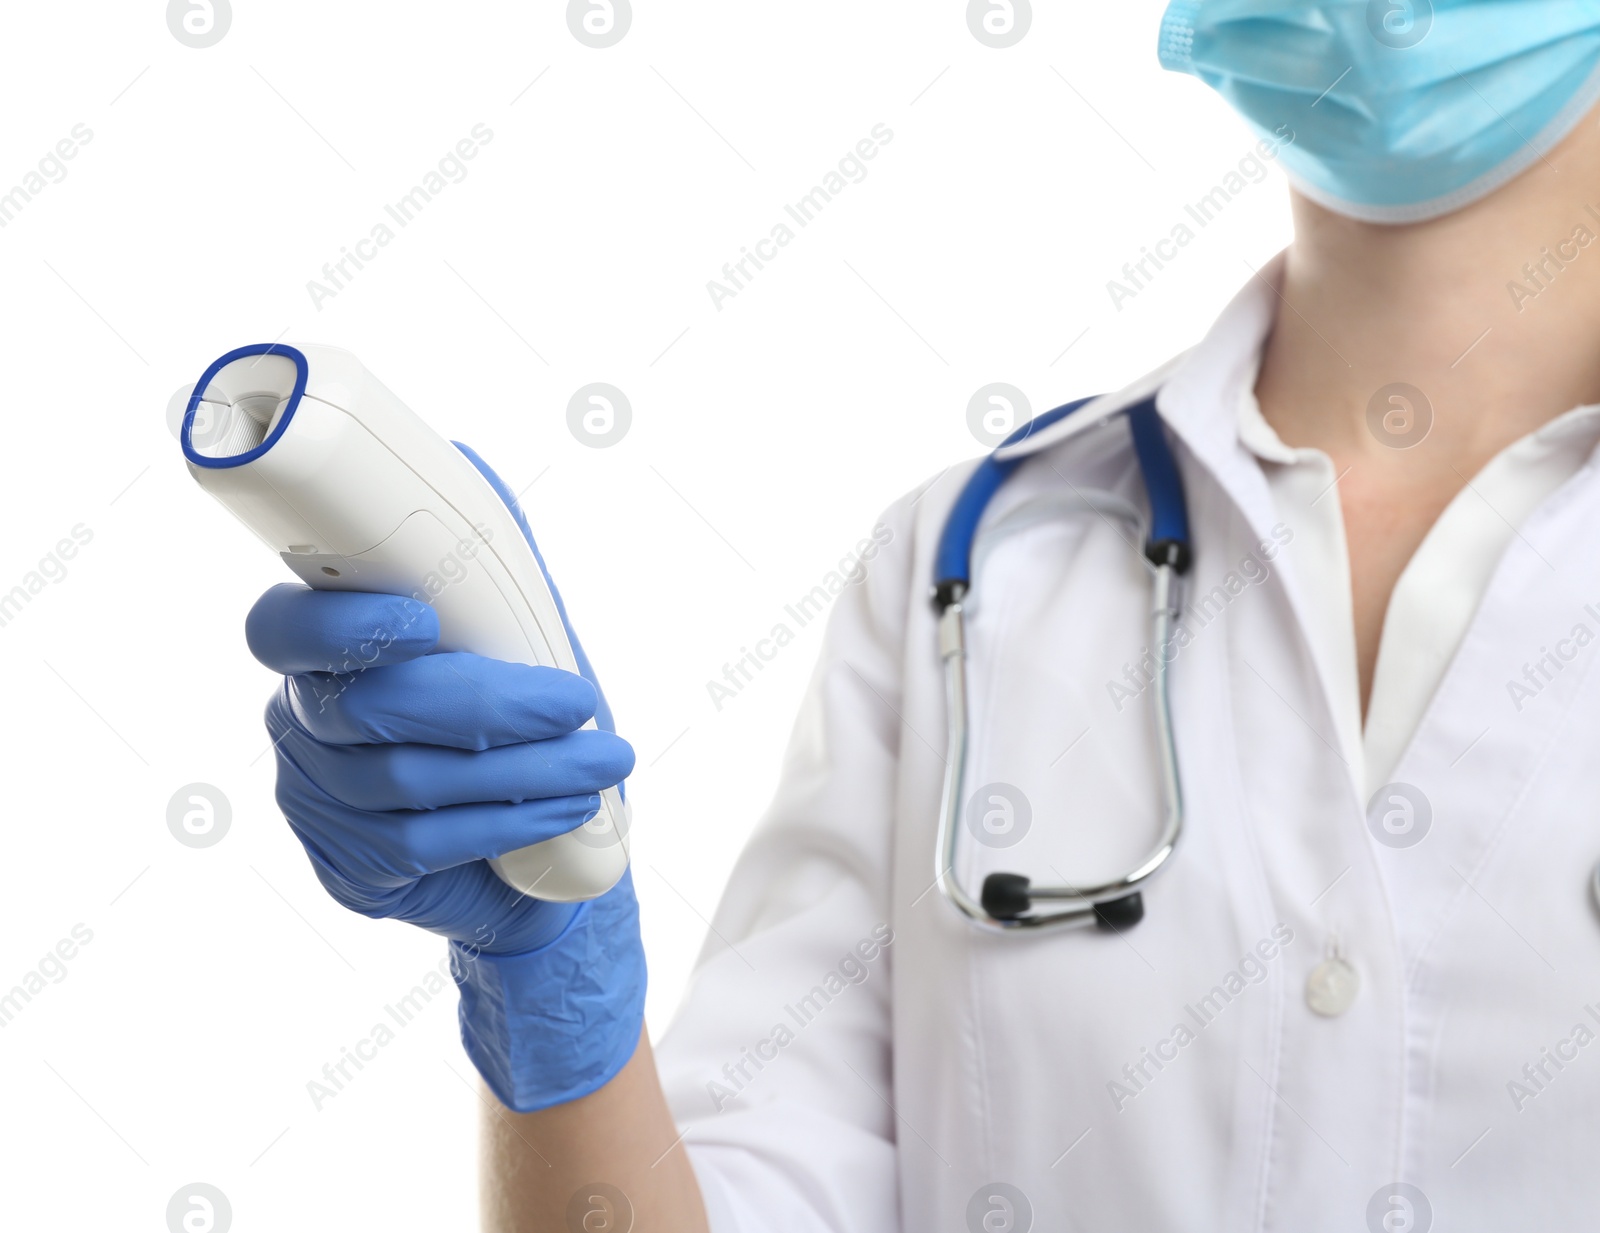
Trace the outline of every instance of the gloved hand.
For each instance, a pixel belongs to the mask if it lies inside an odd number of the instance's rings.
[[[634,1054],[642,1027],[645,968],[630,874],[597,900],[579,904],[552,903],[525,897],[495,876],[486,860],[577,828],[599,808],[599,790],[621,782],[635,764],[632,748],[614,733],[610,712],[578,639],[566,625],[582,675],[462,653],[431,653],[440,635],[436,613],[417,599],[395,595],[324,592],[286,583],[264,593],[246,619],[246,637],[253,655],[286,678],[265,714],[278,762],[277,799],[324,887],[339,903],[367,916],[405,920],[450,939],[464,1045],[499,1100],[521,1112],[577,1099],[608,1082]],[[512,494],[480,458],[460,447],[509,506],[531,547],[532,534]],[[592,715],[600,730],[580,730]]]

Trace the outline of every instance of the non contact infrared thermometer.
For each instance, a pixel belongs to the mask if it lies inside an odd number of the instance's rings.
[[[347,351],[326,346],[263,344],[231,350],[208,366],[189,399],[179,438],[195,479],[284,560],[300,579],[315,589],[396,593],[428,603],[438,614],[441,651],[465,651],[512,662],[579,670],[542,568],[505,503],[461,451],[433,431]],[[597,897],[619,881],[628,860],[626,806],[615,786],[601,793],[599,812],[574,832],[509,853],[490,863],[505,883],[542,900],[575,901]],[[329,665],[334,672],[357,671],[374,652],[351,648],[352,663]]]

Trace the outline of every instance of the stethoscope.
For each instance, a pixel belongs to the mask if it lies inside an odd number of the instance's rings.
[[[1152,396],[1125,410],[1149,505],[1149,521],[1135,505],[1112,492],[1076,490],[1025,501],[979,532],[979,523],[996,493],[1024,459],[1002,457],[1004,451],[1095,400],[1083,399],[1049,411],[1013,432],[971,475],[949,513],[937,546],[932,597],[938,614],[938,653],[944,665],[948,718],[947,758],[936,843],[936,878],[943,895],[973,923],[999,931],[1094,924],[1117,930],[1135,925],[1143,917],[1142,885],[1170,859],[1183,828],[1183,795],[1172,725],[1166,648],[1180,610],[1179,580],[1191,563],[1187,509],[1180,475]],[[1035,885],[1022,874],[997,872],[987,875],[977,900],[958,881],[963,786],[968,749],[967,687],[964,608],[983,557],[997,539],[1062,513],[1090,513],[1123,521],[1144,536],[1143,556],[1152,570],[1152,692],[1164,819],[1156,846],[1134,867],[1115,879],[1089,885]],[[1067,905],[1048,911],[1034,911],[1041,901]]]

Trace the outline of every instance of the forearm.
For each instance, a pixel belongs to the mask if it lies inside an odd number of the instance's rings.
[[[706,1233],[706,1218],[696,1179],[661,1089],[647,1037],[641,1036],[637,1051],[616,1077],[598,1090],[575,1101],[527,1114],[513,1113],[485,1090],[480,1145],[480,1189],[484,1233],[568,1233],[568,1229],[612,1233]]]

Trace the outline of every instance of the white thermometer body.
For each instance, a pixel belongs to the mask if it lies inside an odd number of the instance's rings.
[[[578,665],[539,563],[506,505],[468,459],[404,405],[348,352],[327,346],[266,344],[231,351],[210,365],[190,398],[180,437],[187,463],[194,478],[283,559],[302,581],[317,589],[401,594],[429,604],[438,614],[441,651],[466,651],[502,660],[578,671]],[[578,830],[507,854],[490,863],[510,886],[543,900],[574,901],[598,897],[620,879],[628,860],[626,807],[616,787],[601,792],[599,812]],[[329,665],[334,672],[356,671],[376,654],[376,643],[351,649],[351,663]]]

